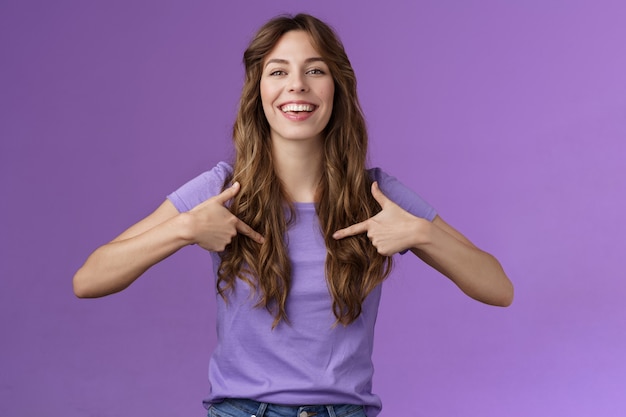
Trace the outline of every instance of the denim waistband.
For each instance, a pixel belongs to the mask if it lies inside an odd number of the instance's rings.
[[[282,405],[259,402],[247,399],[226,399],[219,403],[212,404],[209,408],[209,416],[220,416],[219,412],[222,411],[229,415],[234,415],[238,417],[365,417],[362,405],[344,404],[314,405],[300,405],[296,406],[288,405]],[[211,413],[212,407],[216,413]]]

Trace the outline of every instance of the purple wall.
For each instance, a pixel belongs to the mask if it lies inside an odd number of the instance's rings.
[[[504,1],[336,2],[234,2],[78,1],[1,1],[0,6],[0,224],[0,416],[203,416],[200,400],[207,391],[206,369],[214,338],[214,307],[208,257],[199,249],[187,248],[156,267],[125,292],[100,300],[77,300],[71,292],[71,277],[90,252],[156,207],[168,192],[231,153],[229,136],[242,79],[241,54],[253,31],[268,18],[283,12],[310,11],[338,28],[357,72],[372,139],[371,160],[403,180],[438,208],[443,217],[500,259],[516,286],[516,302],[507,310],[474,303],[411,255],[402,258],[394,276],[386,283],[377,331],[375,388],[386,404],[382,416],[626,416],[626,285],[624,273],[626,179],[626,7],[622,1]]]

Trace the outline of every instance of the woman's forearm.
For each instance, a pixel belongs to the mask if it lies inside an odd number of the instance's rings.
[[[411,250],[428,264],[449,278],[467,295],[477,300],[488,304],[500,306],[507,306],[511,304],[513,299],[513,286],[497,259],[490,254],[479,249],[468,240],[437,216],[426,232],[421,235],[420,242]]]
[[[84,298],[100,297],[121,291],[131,284],[149,268],[190,243],[181,231],[184,230],[182,223],[184,220],[183,216],[175,216],[152,228],[132,237],[117,239],[98,248],[89,256],[85,263],[75,274],[73,280],[74,293],[79,297]]]

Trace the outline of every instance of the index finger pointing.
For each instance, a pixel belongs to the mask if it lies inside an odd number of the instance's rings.
[[[236,225],[236,229],[239,233],[249,237],[255,241],[260,244],[264,243],[264,237],[253,229],[248,225],[241,220],[238,220],[238,221]]]
[[[333,238],[339,240],[337,239],[342,239],[346,237],[353,236],[359,234],[365,233],[368,231],[367,222],[368,221],[364,221],[350,226],[346,228],[338,230],[333,234]]]

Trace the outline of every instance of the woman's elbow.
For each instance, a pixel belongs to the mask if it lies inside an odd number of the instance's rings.
[[[501,299],[498,305],[498,306],[503,307],[509,307],[513,303],[514,297],[513,293],[511,292],[512,293],[508,294]]]
[[[101,297],[108,293],[94,284],[93,276],[88,275],[81,267],[75,274],[72,281],[73,291],[76,297],[81,298],[94,298]]]
[[[81,270],[78,270],[74,276],[72,281],[73,291],[76,297],[81,298],[90,298],[90,293],[88,285],[86,285],[85,279],[82,277]]]
[[[514,297],[514,289],[512,283],[508,280],[503,285],[499,285],[484,291],[467,291],[466,294],[470,297],[485,304],[498,307],[508,307],[512,304]]]
[[[514,297],[514,288],[510,280],[505,287],[499,292],[498,296],[493,304],[493,305],[501,307],[509,307],[513,303]]]

